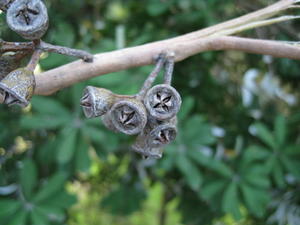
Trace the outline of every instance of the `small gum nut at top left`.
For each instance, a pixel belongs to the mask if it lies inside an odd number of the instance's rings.
[[[0,94],[5,97],[4,98],[4,103],[10,106],[16,104],[25,107],[29,104],[29,101],[33,95],[36,83],[35,84],[35,79],[34,75],[32,71],[25,68],[19,68],[9,73],[5,78],[1,80],[0,85]]]
[[[115,95],[109,90],[103,88],[99,88],[91,86],[87,86],[83,91],[83,95],[80,101],[80,105],[82,106],[84,113],[87,118],[92,118],[101,116],[108,112],[110,108],[111,108],[115,101]]]
[[[33,40],[40,39],[44,35],[48,28],[48,19],[49,21],[46,5],[40,0],[15,0],[10,6],[7,11],[6,16],[6,20],[8,25],[10,29],[14,31],[24,38],[29,40]]]

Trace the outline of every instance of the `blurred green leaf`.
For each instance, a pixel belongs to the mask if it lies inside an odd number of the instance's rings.
[[[202,175],[200,171],[192,161],[187,158],[184,154],[181,154],[176,160],[176,164],[177,168],[181,171],[185,178],[189,186],[194,190],[198,190],[203,180]]]
[[[210,164],[212,160],[210,156],[204,155],[201,151],[197,150],[188,150],[187,153],[188,156],[194,161],[200,165],[205,166],[205,167],[210,165]]]
[[[260,160],[264,160],[268,158],[270,155],[271,154],[269,150],[263,147],[255,145],[251,145],[253,146],[250,146],[244,150],[243,159],[243,163],[247,168],[248,163],[252,163],[254,161]]]
[[[299,157],[300,153],[300,145],[288,145],[290,146],[286,146],[285,149],[285,153],[290,156],[293,157],[294,155],[294,157],[298,155]]]
[[[78,132],[78,130],[76,129],[68,129],[69,132],[67,134],[67,132],[61,135],[60,143],[58,148],[57,161],[62,164],[64,164],[70,161],[72,158],[76,150],[76,140]]]
[[[34,96],[31,101],[33,109],[39,113],[40,114],[53,115],[62,117],[66,117],[70,116],[70,115],[67,109],[58,101],[54,99],[47,97]]]
[[[66,125],[70,121],[70,117],[62,117],[47,115],[39,115],[29,116],[25,115],[27,116],[23,116],[21,120],[20,125],[23,129],[28,129],[32,130],[37,129],[53,129],[61,127]]]
[[[147,12],[152,16],[158,16],[162,14],[167,11],[169,6],[168,7],[169,3],[167,2],[163,2],[159,0],[153,0],[146,5],[147,9]]]
[[[212,158],[211,156],[207,156],[202,153],[201,151],[190,150],[187,152],[191,159],[192,159],[200,165],[201,165],[209,169],[214,171],[223,176],[229,178],[233,176],[233,173],[231,169],[225,164],[219,160],[217,159]]]
[[[237,220],[240,220],[242,215],[241,214],[239,207],[238,188],[236,183],[235,182],[231,182],[227,187],[225,190],[222,201],[222,207],[224,211],[224,212],[229,213]]]
[[[218,180],[214,180],[210,182],[206,182],[200,190],[200,192],[204,199],[208,199],[209,200],[211,199],[219,193],[221,193],[224,189],[226,185],[227,181],[220,179]]]
[[[70,194],[63,190],[59,192],[58,192],[53,196],[45,201],[39,206],[43,206],[43,209],[47,209],[49,211],[54,211],[60,209],[67,209],[71,206],[76,203],[76,198],[75,196]]]
[[[72,61],[72,58],[66,56],[53,53],[48,53],[48,56],[40,61],[40,63],[41,67],[45,70],[54,69],[52,68],[58,67],[64,64]]]
[[[81,105],[79,103],[82,96],[83,91],[86,85],[85,83],[79,83],[73,86],[72,87],[70,93],[71,91],[72,101],[72,102],[74,106],[76,109],[76,111],[80,111],[81,112],[82,110]]]
[[[74,30],[71,24],[63,21],[62,21],[58,24],[56,24],[55,29],[51,31],[53,32],[52,38],[52,42],[55,44],[57,44],[63,46],[67,46],[69,47],[74,46],[75,34]]]
[[[58,207],[49,206],[47,201],[47,203],[41,204],[38,205],[38,209],[49,218],[51,218],[51,221],[55,221],[60,224],[62,224],[65,219],[65,213],[63,209]],[[62,203],[63,199],[62,200],[57,203]],[[57,202],[57,199],[56,200]]]
[[[27,215],[28,217],[28,212],[24,210],[18,210],[14,215],[14,216],[10,218],[10,220],[7,225],[26,225]]]
[[[276,156],[273,154],[267,159],[267,161],[264,166],[266,170],[266,172],[271,173],[271,172],[276,164],[277,162]]]
[[[228,177],[233,175],[233,171],[228,166],[222,162],[216,159],[214,159],[208,167],[209,168],[219,173],[219,174],[225,176],[223,177]]]
[[[270,187],[270,182],[268,176],[268,171],[266,171],[265,167],[260,165],[252,165],[254,164],[246,166],[246,171],[242,174],[242,178],[249,184],[254,187],[262,188],[265,189]]]
[[[22,190],[22,191],[26,199],[30,199],[33,193],[32,192],[34,187],[36,186],[38,177],[37,176],[37,169],[35,164],[33,160],[31,159],[27,159],[23,161],[23,165],[19,173],[20,182]]]
[[[89,84],[103,87],[104,88],[111,88],[116,93],[118,93],[118,90],[115,90],[115,88],[121,86],[126,82],[131,79],[132,74],[131,74],[126,71],[122,71],[118,72],[115,72],[109,76],[101,76],[94,78],[93,79],[89,81]]]
[[[42,164],[43,165],[52,164],[50,163],[56,162],[57,147],[59,143],[59,141],[54,137],[49,137],[47,141],[41,145],[37,153],[38,162]],[[45,160],[46,159],[48,160]]]
[[[245,201],[246,205],[255,216],[260,217],[264,216],[266,208],[267,203],[269,202],[268,193],[267,191],[263,191],[255,189],[253,187],[245,185],[241,185],[242,194],[243,194]]]
[[[18,200],[8,199],[0,199],[0,218],[1,220],[6,217],[13,215],[21,206],[21,202],[17,201]]]
[[[42,202],[48,199],[49,198],[53,197],[53,195],[57,195],[61,190],[64,186],[64,184],[67,178],[67,176],[65,173],[61,172],[58,173],[50,177],[48,180],[37,193],[34,197],[34,201],[37,202]]]
[[[299,171],[300,165],[300,161],[299,163],[298,159],[290,159],[287,157],[283,155],[281,157],[281,161],[283,165],[286,169],[289,172],[298,179],[300,179],[300,169]]]
[[[285,118],[282,116],[277,116],[275,120],[275,134],[277,143],[282,146],[285,143],[287,134],[286,123]]]
[[[173,150],[177,147],[175,143],[171,143],[170,145],[166,146],[165,150],[164,148],[164,153],[165,157],[162,157],[159,161],[159,167],[166,171],[168,171],[174,168],[177,156],[177,152]]]
[[[48,223],[48,219],[47,215],[43,214],[43,212],[40,212],[42,211],[38,209],[40,208],[35,207],[34,210],[32,210],[30,214],[31,224],[34,225],[46,225],[50,224]]]
[[[184,123],[183,130],[186,131],[182,134],[184,138],[185,143],[189,146],[191,146],[195,147],[201,145],[207,145],[211,144],[215,142],[215,138],[212,134],[211,127],[209,124],[205,123],[205,120],[200,116],[196,115],[189,118],[185,124]]]
[[[94,142],[99,143],[101,144],[103,140],[106,140],[105,136],[106,136],[105,132],[98,127],[92,126],[85,126],[82,132],[85,137],[90,139]],[[97,122],[100,123],[97,125],[100,125],[101,121],[98,120]]]
[[[271,132],[270,131],[264,124],[260,123],[256,123],[255,126],[257,134],[258,137],[267,145],[271,148],[274,149],[276,149],[276,142]]]
[[[282,168],[278,160],[276,160],[276,162],[274,164],[272,172],[273,177],[275,182],[278,187],[282,188],[286,185],[285,182],[284,177],[284,173]]]
[[[77,141],[78,141],[77,146],[75,157],[75,165],[76,171],[87,172],[88,172],[91,162],[88,152],[89,150],[89,146],[87,142],[83,139],[81,135],[80,135]]]
[[[191,111],[195,104],[195,99],[190,96],[187,97],[182,100],[182,104],[180,110],[178,114],[178,117],[180,121],[187,119],[187,117],[191,112]]]
[[[134,185],[129,186],[127,185],[122,185],[113,191],[102,200],[101,205],[104,207],[109,209],[113,214],[122,215],[127,215],[132,213],[137,210],[141,208],[142,201],[145,197],[145,194],[143,190]]]

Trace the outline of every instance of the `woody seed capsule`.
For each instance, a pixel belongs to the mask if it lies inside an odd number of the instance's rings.
[[[44,35],[48,28],[48,17],[47,8],[41,0],[15,0],[10,6],[7,11],[6,18],[8,26],[14,31],[20,35],[24,38],[29,40],[33,40],[40,39]]]

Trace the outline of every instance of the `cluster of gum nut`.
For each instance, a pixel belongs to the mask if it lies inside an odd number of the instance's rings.
[[[81,103],[84,113],[87,118],[101,117],[104,125],[110,130],[123,133],[129,135],[137,135],[136,139],[132,147],[134,151],[139,153],[145,158],[161,158],[164,147],[175,139],[177,132],[177,114],[181,105],[181,98],[178,92],[171,86],[174,64],[174,54],[169,53],[167,54],[161,54],[157,57],[155,67],[148,77],[145,81],[139,93],[130,96],[124,95],[117,95],[106,89],[90,86],[85,88],[81,99]],[[160,72],[164,67],[164,83],[156,85],[152,87],[153,83]]]
[[[26,67],[17,68],[20,66],[22,58],[28,55],[28,52],[17,51],[14,55],[6,54],[1,54],[0,50],[0,102],[8,105],[12,105],[16,104],[24,107],[28,105],[29,101],[33,94],[35,87],[35,80],[33,72],[36,66],[39,57],[35,56],[40,52],[33,53],[32,58]],[[6,21],[9,28],[17,33],[25,39],[33,41],[39,40],[44,35],[48,28],[48,16],[47,9],[43,2],[39,0],[1,0],[1,8],[6,14]]]
[[[0,0],[0,8],[6,15],[6,21],[9,28],[30,42],[5,42],[0,39],[0,102],[9,105],[19,105],[23,107],[27,106],[33,94],[36,85],[35,81],[34,72],[33,72],[37,65],[42,51],[55,52],[60,54],[69,55],[81,58],[86,62],[92,62],[93,56],[86,52],[65,47],[52,45],[41,41],[41,37],[45,34],[48,28],[48,21],[49,21],[47,9],[42,0]],[[21,60],[31,53],[31,58],[27,65],[27,66],[20,68]],[[4,50],[4,43],[11,48]],[[27,49],[23,48],[27,45]]]

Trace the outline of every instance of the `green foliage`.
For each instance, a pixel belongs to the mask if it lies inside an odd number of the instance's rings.
[[[142,200],[144,200],[145,196],[145,194],[143,190],[136,185],[132,184],[133,185],[125,185],[121,186],[115,190],[112,191],[109,195],[104,197],[102,201],[102,206],[105,208],[109,208],[112,214],[128,215],[128,214],[132,213],[137,210],[141,207]]]
[[[274,125],[274,132],[272,132],[264,125],[260,123],[254,124],[257,131],[257,136],[264,142],[268,149],[259,149],[261,155],[260,159],[265,162],[265,170],[269,172],[278,187],[284,187],[286,184],[285,178],[285,174],[290,173],[296,180],[300,179],[300,174],[298,170],[300,164],[298,160],[299,154],[300,145],[296,145],[288,142],[286,138],[288,136],[288,132],[285,120],[285,118],[281,116],[277,116],[275,120]]]
[[[300,125],[299,103],[290,104],[290,99],[299,99],[299,63],[288,59],[278,59],[266,63],[263,57],[231,52],[207,52],[176,64],[175,69],[174,86],[182,93],[183,103],[178,118],[178,135],[175,142],[164,150],[164,157],[159,160],[143,160],[129,149],[134,139],[105,129],[100,119],[85,119],[78,103],[85,85],[100,86],[121,94],[135,94],[153,67],[147,66],[123,71],[91,79],[47,97],[35,96],[30,106],[24,109],[0,105],[0,224],[33,225],[51,225],[142,224],[199,224],[204,225],[229,224],[256,225],[268,223],[298,225],[300,165]],[[196,0],[110,1],[78,1],[45,1],[49,9],[50,28],[44,39],[50,43],[84,49],[94,53],[113,50],[123,45],[127,47],[172,37],[220,22],[242,14],[249,10],[243,1]],[[251,92],[252,100],[250,105],[243,104],[245,81],[243,77],[249,69],[255,69],[260,73],[254,83],[256,91]],[[296,30],[296,22],[284,30],[280,27],[262,28],[267,38],[289,40]],[[41,70],[49,70],[75,59],[51,53],[44,55],[40,63]],[[7,28],[4,15],[0,13],[0,35],[3,40],[22,40]],[[260,8],[265,1],[253,1],[253,8]],[[124,33],[116,31],[120,26],[124,29]],[[255,38],[256,33],[247,33]],[[272,80],[268,74],[275,74]]]
[[[6,198],[0,200],[0,207],[1,211],[0,218],[4,224],[17,224],[15,225],[24,224],[61,224],[61,222],[65,220],[65,215],[64,211],[70,207],[71,205],[75,203],[75,197],[66,192],[64,188],[67,177],[63,172],[59,172],[53,175],[41,184],[38,181],[37,169],[35,163],[32,159],[25,159],[21,162],[21,166],[19,174],[19,186],[15,194],[19,197],[15,200]],[[39,191],[35,191],[36,188]]]

